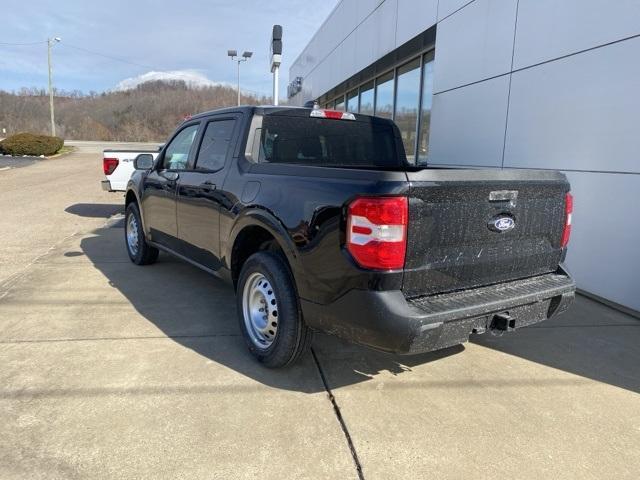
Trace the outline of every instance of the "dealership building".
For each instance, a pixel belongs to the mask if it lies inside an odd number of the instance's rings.
[[[580,290],[640,312],[640,63],[640,1],[633,0],[341,0],[290,68],[289,102],[298,105],[315,99],[321,106],[393,118],[400,129],[409,161],[421,164],[462,168],[560,169],[568,175],[574,196],[573,230],[567,261]]]

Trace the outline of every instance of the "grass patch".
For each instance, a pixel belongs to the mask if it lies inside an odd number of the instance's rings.
[[[75,151],[77,147],[64,145],[56,154],[45,157],[50,159],[55,158],[69,154]]]

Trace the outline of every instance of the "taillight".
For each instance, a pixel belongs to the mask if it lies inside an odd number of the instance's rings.
[[[380,270],[391,270],[403,268],[405,262],[408,216],[408,204],[407,197],[359,197],[348,206],[347,229],[347,249],[361,267]]]
[[[563,231],[561,239],[561,248],[567,247],[570,238],[572,221],[573,205],[573,197],[571,193],[566,193],[565,198],[565,219]]]
[[[109,175],[113,173],[113,172],[117,167],[120,161],[116,158],[103,158],[103,170],[105,175]]]
[[[354,114],[349,112],[345,112],[333,110],[313,109],[310,114],[311,117],[320,118],[332,119],[345,120],[357,120]]]

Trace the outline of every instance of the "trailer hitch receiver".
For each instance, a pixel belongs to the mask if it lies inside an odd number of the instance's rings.
[[[511,331],[515,330],[515,319],[510,316],[507,312],[494,315],[490,327],[492,331],[497,331],[502,332],[507,331]]]

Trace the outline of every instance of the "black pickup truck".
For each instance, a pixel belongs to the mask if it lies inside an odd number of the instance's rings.
[[[571,226],[572,200],[566,176],[554,171],[451,169],[418,167],[407,162],[400,133],[392,120],[329,110],[285,107],[238,107],[199,114],[182,123],[155,160],[148,154],[138,155],[126,195],[125,241],[131,261],[139,265],[154,263],[161,249],[231,282],[235,288],[240,327],[251,353],[267,367],[280,367],[292,363],[309,347],[313,331],[322,331],[387,352],[410,354],[440,349],[467,341],[471,333],[509,331],[545,320],[566,310],[574,296],[575,284],[563,266]]]

